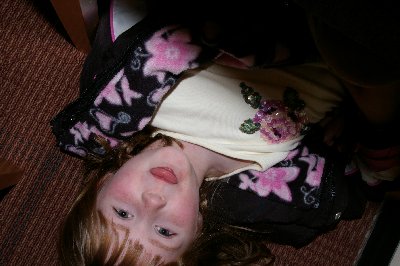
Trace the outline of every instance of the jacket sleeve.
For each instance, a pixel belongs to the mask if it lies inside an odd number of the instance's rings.
[[[214,53],[197,43],[188,29],[178,24],[171,24],[161,19],[148,16],[123,34],[111,45],[97,45],[87,58],[82,72],[80,96],[60,112],[51,122],[53,132],[56,137],[58,146],[64,151],[83,158],[89,153],[100,155],[105,152],[97,142],[96,138],[101,137],[107,140],[112,147],[141,129],[150,121],[156,108],[166,93],[171,89],[185,70],[195,68],[208,61],[213,57]],[[104,25],[98,29],[99,38],[104,35]]]

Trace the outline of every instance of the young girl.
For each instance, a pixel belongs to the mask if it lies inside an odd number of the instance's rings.
[[[325,146],[317,147],[323,142],[312,135],[304,138],[325,115],[341,103],[344,96],[340,82],[320,63],[312,63],[272,68],[245,69],[258,60],[250,56],[233,57],[231,53],[204,42],[191,28],[149,15],[108,44],[99,40],[107,40],[109,16],[102,18],[94,48],[85,63],[82,79],[81,97],[66,108],[52,121],[53,130],[63,150],[89,160],[97,172],[77,200],[66,220],[62,240],[62,257],[66,265],[107,264],[127,264],[152,265],[179,262],[186,264],[221,264],[234,262],[268,264],[272,262],[272,258],[262,241],[273,241],[298,246],[305,245],[318,234],[335,226],[337,222],[348,214],[351,193],[343,176],[345,163]],[[358,216],[362,202],[350,214]]]

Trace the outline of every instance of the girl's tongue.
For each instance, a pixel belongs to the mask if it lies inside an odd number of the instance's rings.
[[[178,182],[178,180],[173,170],[167,167],[156,167],[150,169],[150,172],[154,177],[164,181],[171,184],[177,184]]]

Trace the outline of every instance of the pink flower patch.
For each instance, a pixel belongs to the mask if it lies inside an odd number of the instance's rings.
[[[132,99],[139,99],[143,95],[135,91],[130,88],[126,75],[124,75],[124,70],[120,70],[115,76],[100,93],[94,102],[95,106],[99,106],[103,100],[105,100],[110,103],[114,105],[122,105],[123,99],[129,106],[132,105]],[[120,92],[118,92],[117,85],[120,82]],[[122,93],[122,97],[121,99],[120,93]]]
[[[108,101],[110,103],[115,105],[119,105],[123,104],[121,98],[116,90],[116,85],[120,80],[124,73],[123,69],[116,74],[116,75],[107,85],[100,93],[94,102],[95,106],[99,106],[103,100],[104,99]]]
[[[250,189],[257,193],[260,197],[267,197],[271,192],[286,201],[292,201],[292,195],[287,183],[292,181],[296,179],[299,174],[300,169],[296,167],[272,167],[263,172],[254,171],[250,171],[257,179],[254,183],[247,175],[243,174],[239,175],[239,177],[242,182],[239,187],[242,189]]]
[[[191,38],[189,32],[186,30],[171,27],[167,27],[155,33],[150,40],[145,43],[146,50],[151,54],[151,58],[146,63],[143,70],[144,76],[153,75],[157,76],[158,81],[161,82],[164,80],[166,72],[172,73],[176,75],[189,68],[192,68],[198,66],[193,62],[198,56],[201,50],[202,49],[198,46],[190,44]]]

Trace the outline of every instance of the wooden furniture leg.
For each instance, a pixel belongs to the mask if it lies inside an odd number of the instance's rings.
[[[97,0],[50,0],[58,16],[69,36],[72,42],[77,49],[86,53],[90,51],[91,45],[91,38],[93,34],[98,21],[97,12]]]

